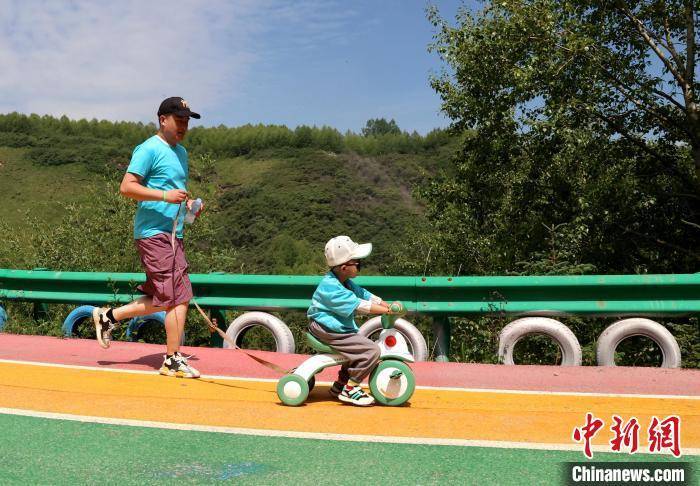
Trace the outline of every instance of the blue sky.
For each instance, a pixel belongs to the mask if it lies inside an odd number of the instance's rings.
[[[0,109],[1,114],[13,111],[79,118],[154,122],[157,105],[164,97],[175,95],[186,97],[191,107],[202,114],[201,124],[236,126],[247,123],[284,124],[292,128],[298,125],[328,125],[342,130],[360,131],[368,118],[394,118],[402,129],[422,133],[450,122],[439,113],[440,99],[429,86],[429,73],[438,73],[442,65],[436,54],[426,52],[434,31],[425,16],[426,0],[337,1],[333,0],[178,0],[144,2],[140,0],[86,1],[0,0]],[[444,18],[453,19],[462,2],[458,0],[433,0]],[[467,1],[466,6],[473,9],[476,2]]]

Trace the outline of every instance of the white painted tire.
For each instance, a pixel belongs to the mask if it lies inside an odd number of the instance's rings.
[[[635,336],[644,336],[655,342],[661,350],[663,358],[661,368],[680,368],[682,360],[679,345],[671,333],[662,325],[652,320],[644,318],[628,318],[616,322],[607,327],[599,337],[596,349],[598,366],[615,366],[615,352],[620,342],[627,338]]]
[[[402,318],[398,318],[395,322],[395,328],[399,333],[405,337],[409,345],[415,361],[425,361],[429,358],[427,346],[425,339],[419,330],[412,324],[408,321]],[[363,324],[360,328],[358,334],[369,337],[383,329],[381,323],[381,316],[375,316]]]
[[[513,352],[518,341],[529,335],[544,335],[553,339],[559,347],[562,353],[562,359],[561,366],[580,366],[582,362],[582,353],[580,344],[571,330],[559,321],[550,318],[540,317],[525,317],[514,321],[505,326],[499,336],[499,345],[498,354],[500,362],[507,365],[514,365]]]
[[[226,333],[235,343],[239,344],[239,339],[247,329],[257,326],[261,326],[265,328],[273,335],[276,346],[276,352],[285,353],[295,353],[295,342],[292,333],[283,321],[273,315],[263,312],[254,311],[246,313],[233,320],[226,331]],[[223,348],[230,348],[231,346],[227,341],[223,341]]]

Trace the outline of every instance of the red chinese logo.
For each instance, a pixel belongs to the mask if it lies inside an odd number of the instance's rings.
[[[667,450],[677,457],[681,457],[680,434],[680,428],[681,420],[679,416],[673,415],[661,420],[653,415],[648,430],[648,453],[659,453]],[[636,417],[632,417],[626,422],[616,414],[612,416],[613,423],[610,428],[614,436],[609,442],[612,452],[620,452],[625,448],[629,454],[637,453],[639,446],[639,436],[640,424]],[[574,428],[572,436],[574,441],[583,443],[585,456],[592,459],[591,441],[604,425],[604,421],[596,417],[589,411],[586,415],[585,425]]]
[[[676,416],[670,416],[661,421],[654,415],[648,430],[649,452],[660,452],[666,448],[676,457],[680,457],[680,417]]]
[[[586,416],[586,422],[582,427],[573,429],[573,439],[577,442],[584,441],[584,452],[588,459],[592,457],[590,442],[595,435],[604,424],[602,420],[593,417],[592,413],[588,412]]]
[[[623,421],[618,415],[613,415],[613,421],[615,422],[610,428],[616,436],[610,441],[612,451],[620,452],[622,445],[629,448],[629,453],[634,454],[638,448],[639,430],[640,426],[636,418],[632,417],[623,428]]]

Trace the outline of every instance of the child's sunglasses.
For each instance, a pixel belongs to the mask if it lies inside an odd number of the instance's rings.
[[[355,266],[359,272],[361,270],[362,262],[360,261],[357,262],[353,263],[346,263],[343,265],[348,266]]]

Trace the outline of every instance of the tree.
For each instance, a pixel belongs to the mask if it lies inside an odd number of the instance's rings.
[[[362,133],[365,137],[372,136],[378,136],[390,134],[393,135],[398,135],[402,132],[393,118],[389,121],[383,118],[379,118],[377,119],[370,119],[366,122],[366,126],[362,129]]]
[[[454,161],[455,174],[433,180],[422,192],[428,205],[443,270],[494,273],[555,269],[560,273],[595,270],[601,272],[694,271],[700,258],[697,252],[699,199],[697,195],[700,160],[700,130],[694,69],[697,61],[697,15],[691,1],[620,2],[600,0],[507,0],[488,4],[477,16],[462,8],[452,28],[433,7],[427,15],[437,29],[433,48],[450,68],[431,81],[441,98],[443,111],[453,120],[452,130],[467,136]]]
[[[539,119],[551,117],[553,108],[567,111],[571,115],[599,125],[611,136],[622,136],[667,164],[666,148],[678,144],[691,146],[696,173],[700,175],[700,105],[697,98],[700,86],[695,73],[700,52],[698,37],[700,32],[696,0],[652,0],[631,2],[620,0],[509,0],[492,3],[476,19],[463,10],[459,15],[457,28],[451,28],[433,9],[428,13],[433,24],[441,29],[434,47],[455,71],[456,84],[444,78],[434,80],[434,85],[447,104],[446,110],[460,125],[470,125],[483,120],[485,109],[501,114],[505,108],[522,107],[522,119]],[[531,103],[539,99],[545,103]]]
[[[310,126],[302,125],[296,128],[294,134],[294,143],[296,147],[307,147],[312,145],[313,141],[313,132]]]

